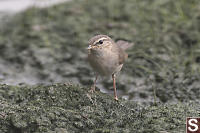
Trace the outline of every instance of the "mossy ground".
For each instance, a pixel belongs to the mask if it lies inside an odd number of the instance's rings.
[[[105,132],[103,133],[111,132],[115,133],[128,132],[132,133],[133,132],[159,132],[163,131],[172,132],[185,132],[185,118],[188,116],[198,116],[200,112],[199,107],[199,102],[193,102],[174,104],[163,104],[159,103],[158,106],[149,105],[147,106],[141,106],[134,102],[121,99],[117,102],[111,97],[98,91],[94,93],[89,92],[89,89],[69,84],[66,85],[62,84],[54,84],[56,85],[42,86],[14,86],[0,85],[0,123],[1,125],[0,132],[18,133],[33,132],[60,132],[58,133],[67,132]]]
[[[56,85],[51,86],[39,85],[33,87],[13,86],[2,85],[0,94],[1,98],[1,115],[2,131],[16,131],[28,132],[33,130],[42,132],[45,131],[62,130],[71,132],[88,131],[95,131],[114,132],[122,130],[126,132],[133,130],[140,132],[167,131],[184,131],[185,116],[199,116],[199,105],[197,101],[200,97],[200,57],[199,53],[200,49],[200,0],[195,0],[191,1],[187,0],[181,0],[177,1],[171,0],[160,1],[156,0],[93,0],[89,1],[73,0],[74,1],[44,9],[32,8],[8,18],[1,23],[0,30],[0,82],[14,85],[19,83],[36,84],[45,83],[45,84],[70,82],[73,84],[77,83],[85,87]],[[92,70],[86,62],[88,39],[97,34],[106,34],[110,36],[115,40],[122,39],[127,40],[136,44],[128,51],[129,59],[124,66],[118,78],[117,85],[117,89],[120,97],[126,97],[134,101],[129,101],[121,100],[118,104],[109,96],[105,94],[97,93],[89,98],[87,91],[92,82],[93,75]],[[98,84],[100,89],[112,94],[112,82],[103,80]],[[155,93],[158,106],[152,106]],[[69,100],[70,95],[75,96],[71,98],[73,103]],[[54,96],[53,100],[50,96]],[[65,125],[69,122],[69,126]]]

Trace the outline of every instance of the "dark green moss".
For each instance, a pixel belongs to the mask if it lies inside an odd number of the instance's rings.
[[[54,84],[56,85],[42,86],[44,85],[30,87],[26,86],[13,86],[1,85],[0,88],[0,124],[1,122],[0,132],[45,132],[56,131],[60,132],[64,131],[69,132],[157,132],[161,131],[176,132],[183,132],[185,129],[185,118],[188,116],[198,116],[200,112],[198,102],[194,102],[173,104],[158,104],[158,106],[141,106],[134,102],[128,101],[121,99],[118,102],[108,95],[104,94],[100,92],[90,93],[88,89],[73,85]]]

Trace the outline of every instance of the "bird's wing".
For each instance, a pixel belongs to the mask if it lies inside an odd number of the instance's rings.
[[[118,51],[119,57],[118,56],[119,60],[119,64],[123,64],[128,57],[128,55],[122,48],[118,47]]]
[[[127,42],[128,41],[118,40],[116,43],[121,49],[126,50],[126,49],[131,47],[135,44],[131,43]]]

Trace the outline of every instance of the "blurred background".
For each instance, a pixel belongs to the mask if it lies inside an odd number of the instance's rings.
[[[122,71],[117,78],[117,87],[118,93],[121,97],[144,103],[152,103],[156,96],[156,100],[164,103],[195,100],[200,98],[200,0],[181,0],[177,1],[171,0],[127,0],[125,1],[119,0],[25,0],[0,0],[0,83],[12,85],[23,84],[33,85],[38,84],[64,83],[71,82],[75,84],[80,84],[86,87],[90,87],[94,78],[94,74],[87,61],[87,53],[86,48],[91,37],[98,34],[107,34],[115,40],[123,39],[135,43],[134,47],[128,50],[129,58],[124,66]],[[103,92],[113,94],[112,85],[112,81],[103,78],[98,81],[97,87]]]
[[[42,8],[51,6],[57,4],[58,4],[69,1],[70,0],[41,0],[43,1],[39,0],[1,0],[0,3],[0,12],[3,13],[1,12],[8,13],[14,13],[22,11],[32,6],[38,7]]]

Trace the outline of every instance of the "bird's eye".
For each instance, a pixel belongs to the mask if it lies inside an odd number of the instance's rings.
[[[101,40],[100,39],[99,44],[103,44],[103,40]]]

